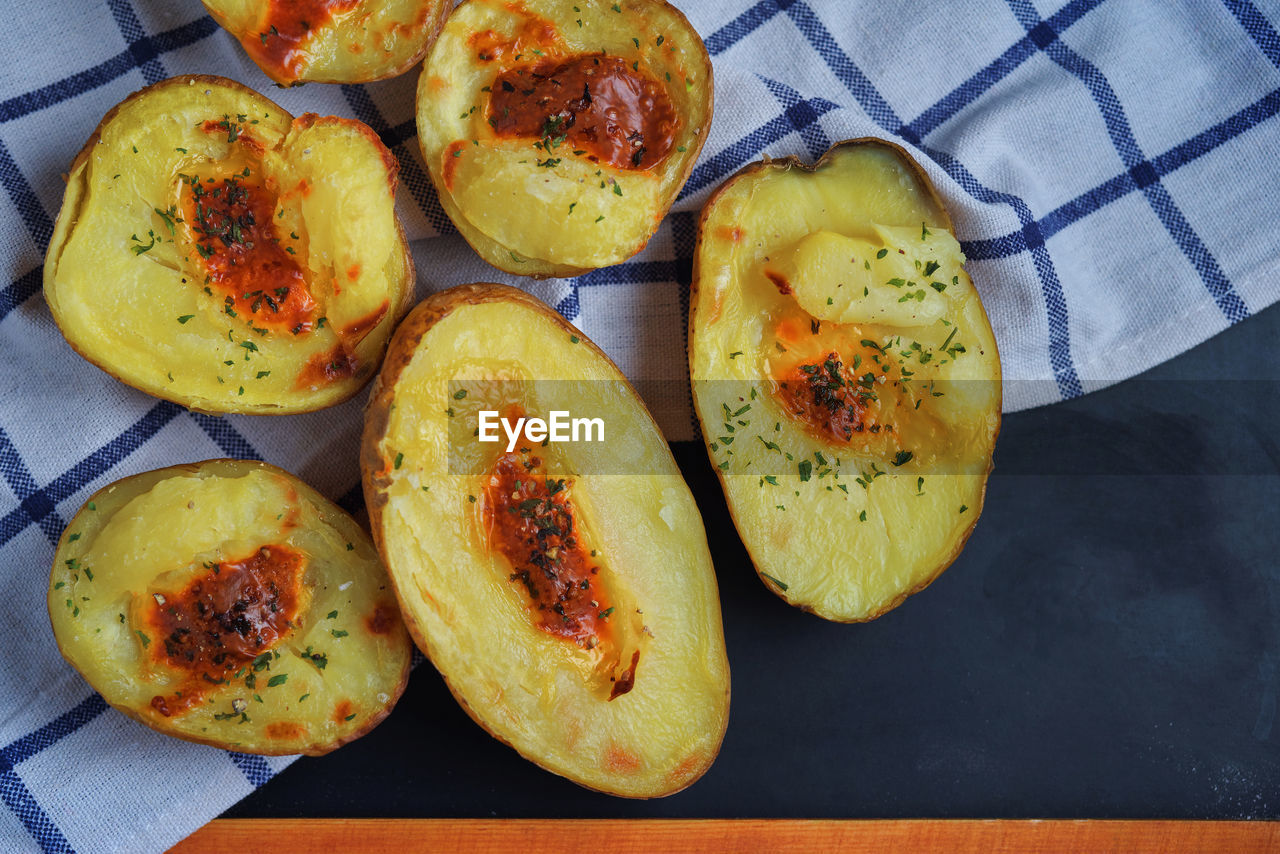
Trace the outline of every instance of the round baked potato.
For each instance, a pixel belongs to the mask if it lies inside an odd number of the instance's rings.
[[[414,285],[413,262],[393,207],[398,164],[370,128],[354,120],[306,114],[296,119],[252,90],[222,78],[193,76],[168,79],[134,94],[108,113],[73,163],[44,268],[44,295],[56,322],[72,347],[89,361],[140,390],[201,411],[271,414],[308,411],[338,403],[358,391],[376,371],[395,322],[408,306]]]
[[[95,493],[68,524],[56,552],[47,596],[52,625],[61,653],[112,706],[160,732],[199,743],[260,754],[323,754],[371,730],[390,712],[408,681],[411,646],[383,567],[368,536],[349,515],[290,474],[263,462],[211,460],[156,470],[120,480]]]
[[[360,83],[398,76],[420,61],[430,47],[451,7],[449,0],[241,0],[202,0],[211,17],[239,41],[250,58],[277,84],[288,86],[305,82]]]
[[[716,584],[699,512],[653,420],[625,378],[595,345],[543,303],[511,287],[482,284],[452,288],[421,303],[398,329],[368,405],[361,466],[375,541],[389,569],[409,629],[466,711],[485,729],[539,765],[592,789],[629,797],[656,797],[679,791],[702,775],[718,752],[728,717],[729,677]],[[599,435],[539,433],[515,419],[555,419],[557,414],[600,420]],[[499,441],[490,441],[494,418],[506,419]]]
[[[624,260],[644,247],[683,186],[706,138],[713,112],[712,66],[702,41],[682,14],[662,0],[580,0],[575,4],[550,0],[466,0],[451,14],[425,63],[417,94],[417,123],[423,155],[443,207],[461,233],[487,262],[507,272],[537,277],[571,276]]]
[[[936,578],[959,554],[981,511],[1001,410],[1000,366],[995,339],[943,205],[923,172],[900,147],[878,139],[839,142],[810,169],[793,157],[751,164],[720,186],[701,214],[691,301],[689,355],[694,396],[705,439],[740,535],[766,585],[786,601],[835,621],[871,620]]]

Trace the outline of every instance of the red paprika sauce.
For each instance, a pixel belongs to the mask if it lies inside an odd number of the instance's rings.
[[[855,370],[845,364],[838,353],[832,351],[819,361],[798,364],[775,381],[775,393],[789,414],[822,436],[841,443],[850,442],[856,434],[862,433],[869,428],[867,416],[868,403],[876,398],[877,383],[874,373],[868,371],[859,376]],[[872,432],[879,432],[879,426],[871,426]]]
[[[250,664],[290,631],[298,611],[304,558],[300,552],[282,545],[264,546],[243,559],[207,565],[208,571],[179,592],[153,594],[154,602],[143,605],[148,646],[155,659],[188,674],[181,688],[172,696],[156,695],[150,706],[166,717],[178,714],[199,703],[202,694],[212,686],[224,683]]]
[[[485,485],[485,514],[490,546],[509,561],[512,571],[508,579],[523,588],[528,596],[531,612],[539,628],[591,650],[612,637],[608,620],[614,610],[604,597],[599,579],[600,565],[579,539],[569,480],[547,478],[540,458],[520,453],[507,453],[499,457]]]
[[[194,263],[203,271],[205,286],[215,290],[224,298],[224,313],[259,327],[301,334],[313,329],[317,306],[304,277],[293,246],[299,242],[296,237],[276,233],[275,218],[277,196],[249,166],[244,171],[227,176],[212,177],[184,176],[181,217],[195,251]]]
[[[267,0],[257,34],[243,38],[242,43],[248,53],[263,67],[271,70],[275,78],[289,82],[297,80],[310,56],[305,46],[314,31],[326,25],[336,16],[349,11],[359,5],[360,0]]]
[[[563,58],[546,58],[536,63],[505,68],[491,85],[488,119],[498,137],[540,139],[548,158],[561,153],[561,143],[575,153],[581,152],[590,160],[626,170],[648,170],[662,161],[673,148],[680,120],[664,87],[656,79],[638,71],[621,58],[596,53]]]

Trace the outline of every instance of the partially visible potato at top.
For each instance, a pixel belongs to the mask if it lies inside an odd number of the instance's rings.
[[[406,686],[411,647],[383,567],[368,536],[349,515],[287,472],[255,461],[213,460],[148,472],[120,480],[96,492],[68,524],[55,555],[47,598],[54,634],[62,654],[111,705],[152,728],[183,739],[241,751],[268,754],[323,754],[367,732],[387,715]]]
[[[416,64],[429,48],[451,6],[450,0],[202,0],[208,12],[220,25],[239,40],[249,57],[276,83],[287,86],[309,81],[329,83],[361,83],[397,76]]]
[[[448,19],[424,66],[418,89],[417,119],[421,149],[442,205],[462,234],[487,262],[510,273],[539,277],[571,276],[624,260],[644,247],[683,186],[707,136],[712,114],[712,66],[701,39],[681,13],[662,0],[527,0],[465,0]]]
[[[190,76],[162,81],[131,96],[107,114],[71,167],[62,208],[48,249],[44,271],[44,293],[53,316],[70,345],[87,359],[135,388],[201,411],[271,414],[309,411],[337,403],[353,395],[376,371],[394,324],[412,298],[413,263],[394,208],[398,163],[369,127],[353,120],[307,114],[296,119],[258,93],[223,78]]]
[[[902,149],[885,141],[866,139],[838,143],[811,168],[792,158],[751,164],[723,184],[704,208],[697,244],[688,350],[694,397],[709,451],[742,539],[768,588],[793,604],[834,621],[872,620],[929,583],[958,556],[981,511],[1001,410],[1000,363],[991,326],[969,277],[947,213],[925,175]]]

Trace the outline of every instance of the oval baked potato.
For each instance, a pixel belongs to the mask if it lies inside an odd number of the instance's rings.
[[[239,41],[250,58],[276,83],[287,86],[305,82],[362,83],[396,76],[408,70],[425,55],[450,9],[448,0],[245,0],[201,0],[212,18]]]
[[[451,14],[425,63],[417,94],[417,123],[423,155],[443,206],[461,233],[487,262],[507,272],[538,277],[575,275],[624,260],[644,247],[686,181],[710,127],[713,96],[711,63],[701,39],[681,13],[662,0],[580,0],[576,3],[536,0],[518,4],[497,0],[466,0]]]
[[[727,723],[729,680],[717,588],[699,513],[654,422],[624,377],[598,348],[544,304],[514,288],[481,283],[453,288],[423,301],[398,329],[369,405],[362,448],[362,473],[375,541],[389,568],[409,629],[464,708],[482,727],[532,761],[587,787],[630,798],[672,794],[699,778],[715,758]],[[523,440],[486,443],[477,437],[485,411],[507,418],[553,416],[557,409],[602,420],[603,441],[553,442],[529,431]]]
[[[168,79],[134,94],[108,113],[74,162],[44,268],[44,292],[53,316],[70,345],[86,359],[140,390],[198,410],[268,414],[309,411],[340,402],[355,393],[375,373],[395,321],[408,306],[414,283],[412,259],[393,207],[398,164],[370,128],[356,121],[307,114],[295,119],[267,99],[229,79],[190,76]]]
[[[323,754],[368,732],[390,712],[407,683],[411,647],[384,570],[368,536],[349,515],[293,476],[264,462],[213,460],[151,471],[117,481],[94,494],[69,523],[56,551],[47,600],[54,633],[62,654],[113,707],[160,732],[199,743],[260,754]]]
[[[977,292],[962,267],[964,259],[945,210],[924,173],[900,147],[880,140],[862,139],[838,143],[811,168],[792,158],[751,164],[723,184],[704,207],[699,230],[690,313],[689,356],[695,403],[710,454],[741,537],[767,587],[793,604],[835,621],[872,620],[928,584],[956,558],[981,512],[1001,410],[1000,364],[994,337]]]

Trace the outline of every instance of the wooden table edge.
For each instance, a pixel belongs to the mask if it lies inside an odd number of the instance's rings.
[[[701,852],[863,852],[888,850],[918,852],[1038,854],[1042,852],[1165,852],[1218,851],[1234,854],[1280,851],[1280,823],[1259,821],[879,819],[827,820],[757,819],[304,819],[216,819],[171,849],[171,854],[212,854],[259,850],[263,844],[278,852],[367,852],[371,854],[412,854],[419,851],[518,852],[533,854],[579,850]]]

